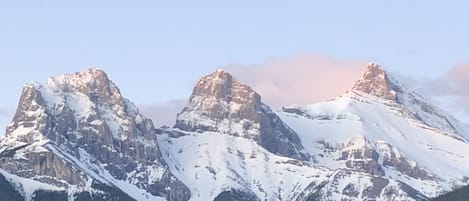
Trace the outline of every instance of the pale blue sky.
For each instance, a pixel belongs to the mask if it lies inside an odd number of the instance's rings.
[[[15,109],[23,83],[33,81],[45,81],[48,76],[77,71],[94,65],[104,69],[125,95],[138,104],[146,104],[188,97],[194,80],[217,67],[235,63],[246,64],[261,64],[272,58],[286,58],[301,54],[320,54],[342,59],[374,60],[392,70],[412,76],[436,77],[446,72],[453,64],[469,62],[469,3],[465,1],[317,1],[229,1],[92,1],[50,0],[10,1],[2,0],[0,4],[0,64],[2,71],[0,78],[2,89],[0,100],[0,112]]]

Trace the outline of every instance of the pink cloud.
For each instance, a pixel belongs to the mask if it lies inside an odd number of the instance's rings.
[[[419,87],[421,91],[431,99],[441,106],[445,110],[449,112],[467,123],[469,120],[469,92],[468,88],[469,84],[469,64],[457,64],[452,67],[447,73],[436,79],[426,80],[421,81]]]
[[[367,62],[363,61],[340,59],[325,56],[315,55],[302,55],[284,59],[273,59],[262,65],[231,65],[225,68],[239,80],[253,87],[261,96],[264,102],[274,107],[279,107],[292,104],[308,104],[332,98],[341,94],[352,87],[354,82],[359,79],[365,68]],[[187,104],[187,100],[171,100],[164,103],[140,105],[140,111],[153,120],[156,127],[164,125],[173,126],[177,115],[183,108]]]
[[[467,86],[469,86],[469,64],[458,64],[451,68],[450,70],[447,75],[447,76],[452,83],[462,92],[467,93],[465,94],[469,95],[469,90],[467,90]]]
[[[262,65],[234,65],[228,66],[228,70],[233,73],[235,77],[253,87],[261,96],[264,102],[275,107],[279,107],[292,104],[308,104],[329,99],[340,95],[352,87],[354,82],[359,79],[366,66],[366,61],[342,59],[338,59],[326,56],[316,55],[300,55],[292,58],[282,59],[273,59]]]
[[[234,75],[239,80],[251,86],[261,95],[264,102],[276,108],[287,105],[294,104],[309,104],[326,100],[340,95],[351,88],[356,80],[360,78],[366,67],[367,61],[340,59],[325,56],[315,55],[301,55],[290,58],[282,59],[273,59],[261,65],[231,65],[225,68]],[[423,92],[426,96],[438,103],[444,109],[465,121],[469,121],[469,64],[460,64],[454,66],[444,75],[437,79],[428,80],[414,79],[406,77],[419,92]],[[176,118],[177,113],[181,111],[186,104],[188,100],[172,100],[164,103],[149,105],[141,105],[140,109],[145,114],[152,119],[157,127],[164,125],[173,126]]]
[[[273,59],[261,65],[231,65],[226,67],[237,79],[251,86],[261,95],[264,102],[274,107],[278,108],[282,106],[293,104],[309,104],[329,99],[340,95],[351,88],[354,82],[359,79],[366,66],[366,61],[339,59],[318,55],[301,55],[290,58],[282,59]],[[172,100],[165,103],[140,105],[140,109],[145,115],[153,120],[156,127],[164,125],[173,126],[178,112],[180,112],[187,103],[187,100]]]
[[[446,89],[444,89],[446,92],[452,94],[452,95],[457,97],[457,103],[458,105],[464,107],[465,111],[469,111],[469,64],[459,64],[452,67],[448,73],[447,72],[446,78],[448,83]]]

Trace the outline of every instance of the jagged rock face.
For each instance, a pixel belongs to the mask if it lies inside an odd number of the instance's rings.
[[[24,87],[16,113],[12,123],[7,129],[5,141],[18,141],[16,143],[30,145],[21,150],[25,153],[20,159],[6,158],[0,167],[11,172],[18,168],[25,171],[22,176],[29,178],[34,178],[40,175],[56,178],[54,183],[64,181],[69,184],[84,186],[87,174],[70,161],[77,159],[83,162],[98,164],[111,174],[114,179],[125,181],[141,188],[154,195],[167,197],[172,200],[187,200],[190,196],[188,189],[176,179],[168,170],[161,156],[156,140],[156,133],[152,122],[141,114],[133,103],[123,97],[117,87],[111,82],[103,71],[98,69],[89,69],[82,72],[54,77],[49,79],[47,85],[35,84],[28,84]],[[31,151],[37,147],[43,147],[42,151]]]
[[[262,104],[260,100],[260,96],[248,86],[239,82],[228,73],[222,70],[218,70],[212,74],[201,78],[197,83],[194,88],[188,104],[178,116],[176,124],[176,127],[185,130],[195,131],[197,130],[223,132],[238,135],[249,138],[254,138],[258,137],[256,133],[248,132],[252,127],[259,125],[248,125],[249,122],[255,121],[259,118],[257,112],[261,110]],[[231,125],[221,125],[223,120],[231,120],[234,122],[246,122],[246,126],[241,128],[242,133],[233,133],[239,130],[229,130]]]
[[[193,131],[204,132],[208,131],[229,134],[255,140],[263,147],[272,152],[281,155],[299,159],[308,160],[309,156],[303,153],[303,148],[300,140],[294,131],[281,121],[279,117],[266,105],[261,102],[261,97],[250,87],[238,81],[228,73],[222,70],[218,70],[213,73],[200,79],[197,83],[194,88],[188,104],[178,116],[174,127],[186,131]]]
[[[400,172],[400,173],[416,179],[428,180],[437,179],[437,178],[431,175],[425,170],[420,167],[414,162],[407,159],[394,147],[386,142],[380,141],[374,142],[369,140],[362,136],[356,136],[347,142],[345,146],[338,146],[343,147],[340,151],[340,156],[338,160],[346,161],[345,166],[351,169],[368,173],[375,176],[386,176],[385,167],[392,168]]]
[[[354,84],[353,89],[367,93],[375,96],[382,97],[386,99],[395,100],[396,98],[396,93],[388,83],[388,79],[385,71],[382,67],[375,63],[369,63],[365,72],[362,76],[360,80],[359,80]]]
[[[37,177],[37,180],[43,182],[55,185],[56,186],[64,187],[69,184],[74,185],[78,185],[83,184],[82,171],[75,169],[62,158],[51,152],[39,152],[31,150],[25,153],[23,157],[19,160],[10,158],[3,158],[0,160],[2,163],[0,167],[5,170],[22,170],[14,172],[18,176],[26,178],[32,178]],[[38,177],[38,175],[43,175],[43,177]],[[62,181],[64,179],[66,183]]]
[[[372,175],[381,176],[385,175],[383,168],[378,161],[379,157],[379,153],[374,149],[370,146],[366,139],[362,137],[356,137],[349,141],[344,149],[341,150],[341,156],[339,160],[346,160],[346,167],[352,169],[361,171],[369,173]]]

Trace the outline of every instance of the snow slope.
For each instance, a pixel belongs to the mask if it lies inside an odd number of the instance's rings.
[[[192,196],[190,200],[195,201],[213,200],[222,192],[235,189],[254,194],[260,200],[278,201],[291,200],[306,200],[314,194],[318,195],[320,200],[338,200],[345,199],[353,201],[358,201],[367,198],[379,200],[399,199],[404,200],[415,200],[409,196],[409,192],[400,191],[399,181],[372,176],[368,174],[343,170],[333,170],[303,161],[276,155],[259,146],[254,140],[213,132],[187,132],[176,129],[159,130],[159,145],[172,173],[190,188]],[[372,187],[374,179],[381,179],[387,182],[378,190],[378,195],[384,195],[380,197],[371,194],[366,194],[368,188]],[[359,192],[358,196],[350,196],[343,193],[356,184],[355,190]],[[391,195],[386,198],[387,193]]]
[[[397,96],[396,99],[377,96],[357,89],[352,89],[341,96],[326,102],[302,106],[291,106],[285,107],[277,115],[297,132],[306,151],[313,156],[312,162],[334,169],[349,168],[346,163],[354,159],[341,158],[346,150],[362,151],[368,149],[377,154],[376,164],[383,168],[384,176],[407,183],[429,196],[434,196],[447,191],[456,185],[467,184],[469,175],[469,147],[464,126],[452,117],[425,100],[416,93],[399,84],[396,80],[389,76],[387,80],[391,90],[395,90]],[[386,164],[382,161],[393,157],[402,161],[395,165],[390,163]],[[411,168],[420,172],[403,172],[402,164],[407,164]]]

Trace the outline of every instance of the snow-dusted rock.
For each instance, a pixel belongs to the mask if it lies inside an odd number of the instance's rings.
[[[230,135],[238,136],[254,140],[261,146],[276,154],[293,158],[308,160],[309,156],[305,154],[300,140],[295,132],[291,129],[266,105],[261,102],[261,97],[250,87],[238,81],[230,74],[224,70],[218,69],[213,73],[200,79],[197,83],[194,88],[188,104],[177,117],[175,128],[186,131],[193,131],[204,132],[209,131],[222,133]]]
[[[165,197],[171,200],[188,200],[190,196],[189,190],[171,174],[161,156],[157,143],[155,131],[152,122],[141,114],[133,103],[122,97],[120,91],[108,78],[102,70],[93,68],[81,72],[53,77],[48,80],[47,84],[26,84],[23,90],[15,116],[11,124],[7,127],[6,137],[0,141],[0,152],[4,153],[16,149],[10,156],[1,159],[0,168],[18,176],[69,189],[80,189],[85,192],[90,183],[108,185],[124,191],[135,199]]]
[[[359,80],[353,85],[353,90],[361,91],[375,96],[380,97],[387,99],[394,100],[396,99],[396,92],[389,83],[389,79],[387,74],[381,66],[376,63],[370,62],[367,67],[365,72]]]

